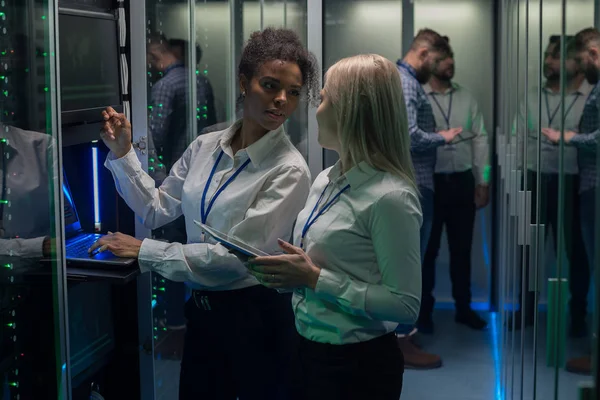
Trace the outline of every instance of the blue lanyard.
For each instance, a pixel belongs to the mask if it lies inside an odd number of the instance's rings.
[[[404,62],[402,62],[398,64],[398,65],[410,74],[414,79],[418,81],[417,77],[415,73],[411,68],[404,64]]]
[[[225,183],[225,184],[220,187],[209,202],[208,209],[205,209],[205,203],[209,185],[211,184],[213,178],[220,161],[224,154],[222,149],[213,167],[207,182],[204,189],[201,202],[201,219],[203,224],[206,224],[207,219],[210,212],[213,206],[215,201],[218,197],[233,180],[247,167],[250,162],[250,159],[246,160]]]
[[[548,126],[551,127],[552,125],[553,120],[561,106],[562,102],[562,101],[559,103],[552,114],[550,113],[550,109],[548,97],[548,93],[544,91],[545,95],[545,100],[548,118]],[[570,111],[574,105],[578,98],[580,94],[578,92],[570,105],[565,112],[565,117],[564,115],[565,121]]]
[[[342,189],[327,203],[324,206],[316,215],[314,215],[321,201],[329,186],[329,183],[323,191],[320,196],[317,202],[305,224],[302,231],[301,241],[300,248],[303,249],[304,247],[304,239],[307,233],[310,228],[316,221],[319,217],[325,213],[342,194],[350,188],[349,184]]]
[[[448,113],[446,114],[443,109],[441,105],[438,101],[436,97],[436,92],[435,94],[434,92],[432,97],[437,106],[442,114],[447,126],[447,129],[450,129],[450,121],[452,108],[453,92],[450,92],[449,98],[449,102]]]

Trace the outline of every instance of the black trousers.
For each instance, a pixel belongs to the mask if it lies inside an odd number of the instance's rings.
[[[403,355],[397,344],[394,332],[369,341],[354,344],[336,345],[318,343],[299,337],[295,360],[292,370],[294,400],[364,400],[368,399],[387,400],[399,400],[402,391],[404,364]]]
[[[188,321],[181,367],[179,400],[289,400],[290,381],[289,368],[297,337],[291,303],[291,294],[279,294],[275,291],[259,286],[234,291],[212,292],[195,291],[185,306],[185,313]]]
[[[433,294],[436,273],[435,262],[438,255],[444,226],[446,227],[450,257],[450,274],[452,285],[452,294],[455,301],[457,311],[462,311],[470,308],[471,298],[471,253],[474,221],[476,211],[474,201],[474,193],[475,185],[472,170],[449,174],[434,174],[434,181],[435,185],[433,226],[424,259],[422,282],[422,297],[420,315],[421,320],[431,318],[435,302]]]
[[[565,175],[564,179],[565,207],[564,205],[563,231],[566,254],[569,265],[569,286],[571,295],[570,308],[572,318],[584,318],[587,311],[587,298],[589,290],[590,268],[585,249],[581,225],[579,190],[579,177],[575,175]],[[527,183],[528,189],[532,191],[531,222],[535,224],[537,213],[536,205],[538,192],[542,195],[540,211],[540,223],[546,225],[545,233],[550,233],[549,224],[554,238],[554,248],[557,255],[559,197],[559,174],[542,174],[540,178],[542,188],[537,188],[537,178],[534,172],[528,171]],[[534,292],[527,292],[525,308],[528,314],[533,315]],[[525,287],[529,287],[529,269],[525,273]],[[527,251],[527,262],[528,268],[534,268],[529,265],[529,251]],[[522,295],[519,295],[519,302],[522,303]],[[540,266],[542,275],[544,266]],[[563,277],[567,276],[566,272],[563,272]]]

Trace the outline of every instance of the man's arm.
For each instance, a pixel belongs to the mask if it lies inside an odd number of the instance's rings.
[[[411,151],[415,153],[419,153],[428,151],[444,145],[446,141],[440,134],[433,132],[426,132],[418,126],[418,110],[419,106],[418,93],[418,89],[415,85],[415,83],[408,79],[402,79],[402,83],[406,105],[408,121],[408,127],[411,140]]]

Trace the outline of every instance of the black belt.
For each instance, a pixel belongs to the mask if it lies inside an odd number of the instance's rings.
[[[396,333],[391,332],[367,341],[361,342],[338,345],[316,342],[305,338],[301,336],[301,344],[302,350],[308,353],[327,354],[333,356],[342,356],[350,354],[356,354],[371,353],[380,350],[389,350],[389,348],[398,348]]]
[[[193,300],[197,308],[203,310],[207,311],[224,310],[239,306],[240,302],[253,302],[258,303],[262,301],[268,301],[271,299],[279,298],[280,296],[276,291],[259,285],[249,287],[240,289],[219,291],[192,290],[191,300]]]

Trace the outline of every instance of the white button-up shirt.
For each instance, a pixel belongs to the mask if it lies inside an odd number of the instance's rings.
[[[322,269],[315,289],[295,289],[293,299],[297,330],[304,338],[321,343],[342,344],[366,341],[394,331],[398,323],[413,324],[418,315],[421,295],[420,228],[422,221],[422,214],[418,197],[415,190],[404,180],[389,173],[379,171],[363,163],[341,176],[339,163],[318,175],[311,189],[306,206],[299,215],[294,231],[294,244],[299,245],[302,239],[302,231],[323,190],[329,185],[320,203],[319,210],[342,189],[349,184],[350,189],[344,192],[333,205],[324,212],[309,229],[304,239],[304,249],[315,264]]]
[[[459,127],[463,127],[463,131],[452,143],[438,147],[435,173],[449,173],[462,172],[472,169],[477,185],[488,183],[489,155],[489,148],[487,132],[484,125],[483,116],[473,95],[466,89],[458,84],[453,82],[451,87],[443,93],[435,92],[429,84],[424,85],[424,89],[427,94],[433,109],[437,127],[441,130]],[[449,116],[449,127],[446,120]]]
[[[1,199],[9,202],[3,206],[3,221],[5,233],[0,239],[0,255],[20,257],[42,257],[43,242],[45,236],[55,236],[51,229],[52,215],[48,205],[51,201],[51,186],[56,183],[55,176],[55,159],[52,154],[54,143],[52,136],[44,133],[29,131],[6,125],[0,123],[0,137],[8,141],[0,147],[4,152],[0,156],[6,158],[5,162],[6,172],[2,172],[4,163],[0,163],[0,185],[6,186],[6,199]]]
[[[310,174],[306,162],[289,140],[282,127],[269,133],[253,144],[233,154],[230,144],[242,122],[238,121],[228,129],[200,136],[188,148],[159,188],[155,188],[155,182],[143,169],[133,150],[119,160],[109,153],[105,166],[112,172],[118,192],[147,228],[154,229],[174,220],[184,214],[189,244],[169,243],[148,239],[144,240],[138,257],[141,271],[154,271],[173,281],[187,281],[194,289],[215,290],[233,290],[255,285],[259,282],[249,274],[245,266],[225,248],[207,235],[202,243],[202,231],[193,221],[201,221],[201,201],[204,188],[208,184],[205,208],[218,190],[246,160],[250,160],[249,164],[216,199],[205,224],[268,253],[280,252],[276,239],[290,237],[295,218],[304,205],[310,188]],[[207,181],[221,151],[225,152],[211,182]]]

